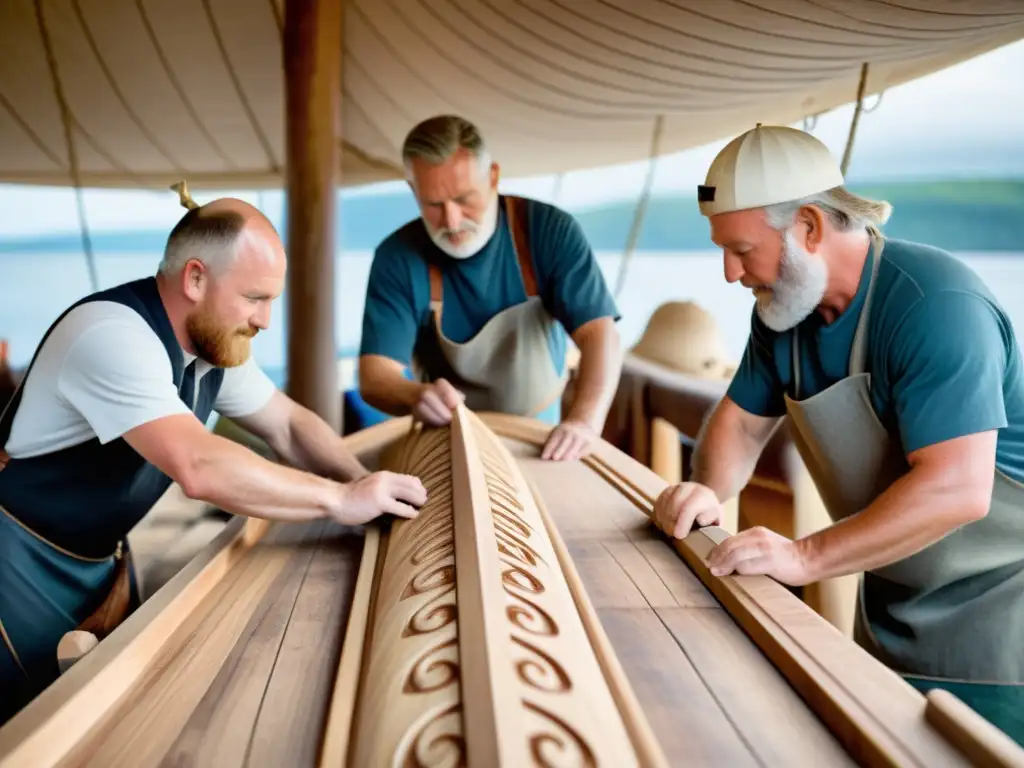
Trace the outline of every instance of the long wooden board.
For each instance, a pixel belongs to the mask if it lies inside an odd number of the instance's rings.
[[[969,727],[938,730],[926,715],[926,698],[848,639],[777,582],[769,578],[741,576],[714,577],[706,565],[708,553],[729,534],[718,528],[703,528],[671,543],[682,559],[730,615],[859,764],[887,766],[969,765],[974,754],[983,748],[976,735],[968,746],[973,730]],[[655,500],[668,483],[621,452],[601,440],[582,463],[649,519]],[[531,447],[534,458],[550,430],[540,423],[497,414],[484,414],[483,419],[498,434]],[[626,538],[639,539],[649,536],[651,527],[626,522],[627,514],[619,511],[616,525],[627,531]],[[1013,750],[1024,760],[1024,750]]]
[[[325,521],[293,526],[233,521],[222,535],[134,616],[0,731],[0,766],[307,766],[586,765],[590,766],[1021,765],[1024,752],[954,699],[922,696],[848,640],[784,588],[766,577],[711,577],[706,554],[725,533],[708,528],[673,543],[648,520],[653,500],[666,483],[604,442],[583,462],[542,462],[538,454],[548,429],[529,420],[459,411],[452,427],[426,430],[406,419],[389,422],[351,439],[365,464],[416,473],[428,488],[429,500],[416,518],[349,527]]]

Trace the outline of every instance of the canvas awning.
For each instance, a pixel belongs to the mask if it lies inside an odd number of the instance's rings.
[[[664,115],[661,151],[667,153],[725,138],[760,122],[789,123],[854,100],[862,63],[870,62],[866,93],[872,94],[1024,37],[1024,3],[1012,0],[459,0],[352,0],[346,12],[341,183],[350,185],[400,177],[399,148],[406,131],[420,118],[454,110],[480,123],[508,177],[558,172],[647,158],[654,122]],[[163,186],[185,177],[196,187],[280,187],[285,153],[282,52],[283,0],[3,0],[0,9],[0,182],[72,185],[69,139],[85,186]],[[68,131],[62,115],[61,98],[67,103]]]

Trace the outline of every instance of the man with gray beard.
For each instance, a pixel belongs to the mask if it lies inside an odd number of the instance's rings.
[[[360,392],[367,403],[393,416],[410,415],[430,426],[449,424],[456,406],[532,417],[553,427],[540,456],[555,461],[579,460],[600,435],[618,383],[621,361],[617,307],[578,221],[555,205],[498,192],[500,170],[476,125],[458,115],[438,115],[415,125],[403,143],[402,156],[408,183],[422,214],[389,235],[376,249],[367,284],[359,366]],[[562,400],[568,379],[567,348],[570,338],[579,350],[580,362],[571,405],[563,416]]]
[[[765,574],[794,587],[862,572],[854,638],[877,658],[922,688],[948,686],[1019,740],[1024,740],[1024,423],[1024,375],[1020,351],[1009,318],[979,277],[954,256],[935,247],[887,238],[881,232],[891,207],[848,192],[841,170],[826,147],[812,136],[791,128],[760,125],[729,143],[715,159],[697,195],[702,213],[709,218],[712,240],[722,248],[726,279],[751,289],[757,297],[748,344],[735,378],[705,426],[695,457],[692,482],[672,486],[656,501],[655,519],[668,534],[684,538],[693,526],[720,522],[721,502],[740,493],[768,439],[783,416],[835,524],[795,541],[758,526],[723,541],[708,557],[713,575]]]

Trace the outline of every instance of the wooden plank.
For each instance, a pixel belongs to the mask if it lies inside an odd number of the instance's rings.
[[[558,559],[559,564],[585,627],[588,639],[596,652],[602,671],[619,708],[640,762],[646,768],[660,768],[668,765],[667,759],[616,655],[612,643],[605,632],[596,609],[590,600],[582,579],[549,511],[542,495],[534,484],[530,483],[530,489]]]
[[[767,577],[712,577],[705,561],[713,545],[729,534],[717,528],[698,530],[672,544],[697,576],[782,673],[856,760],[868,765],[964,765],[963,758],[924,722],[924,697],[834,628],[778,583]],[[668,484],[651,471],[604,441],[597,443],[583,461],[648,517],[655,499]],[[487,414],[486,422],[501,435],[541,446],[550,430],[538,423],[501,414]]]
[[[314,765],[319,754],[343,638],[339,628],[344,626],[349,615],[363,541],[363,529],[332,522],[327,523],[297,596],[252,735],[252,740],[247,766],[301,766]]]
[[[644,595],[607,549],[603,541],[567,539],[566,545],[575,565],[587,585],[587,593],[592,604],[597,608],[647,608],[649,604]]]
[[[321,538],[325,523],[319,521],[308,525],[284,526],[275,546],[298,546],[282,572],[266,592],[244,631],[209,688],[194,710],[180,733],[167,752],[164,762],[170,764],[216,765],[220,768],[245,765],[252,738],[252,734],[299,592],[315,551],[314,544]]]
[[[34,768],[57,763],[98,724],[107,712],[118,704],[161,653],[174,632],[246,555],[254,542],[247,535],[247,518],[236,518],[195,558],[109,636],[0,729],[0,764],[5,768]]]
[[[494,535],[489,545],[500,557],[492,575],[506,593],[498,608],[504,614],[502,626],[508,641],[503,663],[514,672],[514,697],[519,706],[500,711],[503,719],[521,722],[516,737],[528,749],[534,763],[568,760],[588,765],[599,758],[615,766],[637,765],[638,758],[624,721],[634,713],[621,711],[602,671],[597,651],[587,641],[587,633],[542,516],[523,474],[503,444],[478,418],[461,408],[458,416],[470,423],[483,471]]]
[[[720,607],[720,603],[714,597],[672,549],[666,543],[663,537],[662,538],[631,542],[632,544],[666,586],[678,606],[688,608],[701,608]]]
[[[291,549],[273,545],[272,541],[283,529],[279,527],[271,532],[269,539],[253,549],[186,618],[168,639],[161,652],[119,704],[104,711],[100,727],[94,729],[87,738],[80,740],[58,764],[62,766],[102,765],[106,768],[141,768],[158,765],[215,679],[269,588],[282,572],[291,554]]]
[[[678,766],[728,766],[734,768],[760,765],[726,714],[722,709],[671,634],[652,609],[598,609],[597,613],[648,721],[671,765]]]
[[[641,552],[633,541],[610,541],[602,543],[622,572],[626,574],[643,596],[648,605],[653,608],[678,606],[675,596],[666,583]]]
[[[657,614],[671,633],[710,692],[758,759],[765,765],[808,765],[851,766],[856,764],[782,676],[764,657],[755,645],[722,609],[700,609],[668,608],[658,610]]]
[[[875,661],[867,652],[849,640],[778,583],[764,577],[732,576],[712,577],[705,561],[714,545],[729,535],[718,529],[702,529],[675,543],[678,551],[765,654],[776,665],[812,709],[825,721],[855,759],[869,765],[900,766],[967,765],[961,756],[935,733],[924,720],[924,698],[892,671]]]
[[[368,636],[369,618],[372,604],[374,577],[378,569],[381,539],[381,525],[371,524],[366,527],[364,541],[351,609],[344,633],[344,639],[324,735],[324,740],[319,762],[320,768],[337,768],[346,764],[351,741],[350,734],[354,718],[361,668],[363,664]]]

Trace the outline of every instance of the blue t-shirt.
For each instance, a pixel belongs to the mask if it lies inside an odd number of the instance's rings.
[[[489,319],[501,311],[527,300],[502,197],[499,203],[499,221],[494,235],[482,250],[466,260],[448,257],[431,240],[421,219],[417,218],[394,232],[377,247],[370,270],[362,328],[361,355],[382,355],[409,367],[415,348],[432,329],[428,260],[441,266],[443,293],[442,331],[448,339],[461,344],[475,336]],[[564,370],[567,336],[592,319],[609,316],[619,320],[618,311],[594,255],[577,221],[568,213],[552,205],[525,198],[528,237],[540,298],[550,314],[557,320],[548,343],[553,363],[560,373]],[[561,405],[558,401],[537,418],[552,424],[560,422]]]
[[[900,439],[905,454],[936,443],[977,432],[998,429],[996,466],[1012,478],[1024,482],[1024,379],[1020,349],[1010,320],[978,275],[951,254],[929,246],[887,238],[882,254],[867,331],[867,369],[871,374],[871,402],[883,425]],[[745,411],[764,416],[785,415],[784,392],[793,398],[792,331],[772,332],[760,320],[754,312],[747,348],[727,394]],[[858,291],[849,307],[829,326],[816,311],[799,324],[801,401],[821,391],[848,375],[851,349],[870,277],[871,257],[864,264]]]

